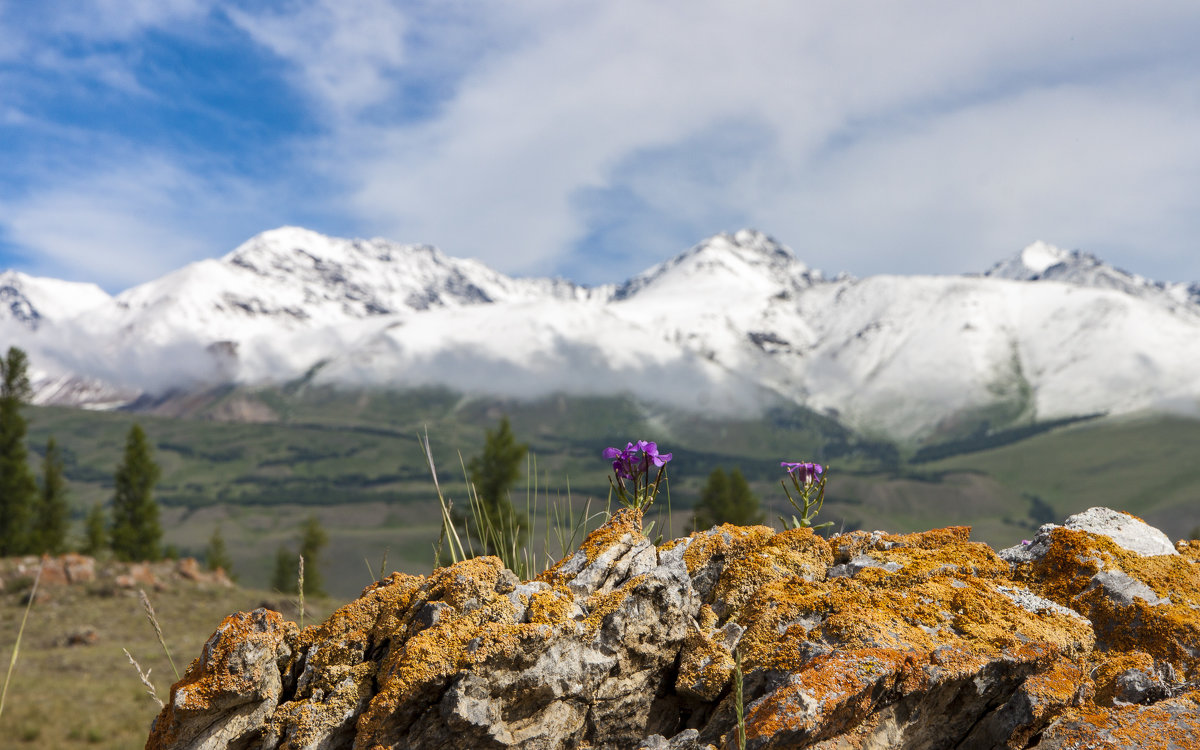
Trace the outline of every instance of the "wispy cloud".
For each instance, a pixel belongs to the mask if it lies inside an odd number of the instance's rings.
[[[234,23],[254,40],[292,65],[294,83],[311,94],[316,107],[337,121],[353,118],[365,109],[395,95],[394,76],[405,62],[405,40],[408,22],[398,6],[385,0],[359,0],[353,3],[335,0],[315,0],[280,11],[272,10],[255,14],[230,6],[224,9]]]
[[[88,169],[65,175],[62,181],[33,191],[25,198],[0,204],[0,225],[5,226],[7,239],[18,247],[37,249],[25,262],[28,272],[72,280],[88,280],[118,291],[141,281],[159,276],[197,259],[213,255],[213,249],[225,246],[230,229],[244,237],[263,214],[264,197],[257,188],[229,178],[212,179],[157,158],[126,154],[110,163],[90,165]]]
[[[855,7],[833,2],[736,5],[708,0],[495,3],[301,0],[260,4],[210,0],[83,0],[19,12],[0,5],[0,127],[26,138],[58,128],[88,128],[87,117],[57,121],[45,89],[80,81],[95,89],[102,126],[71,142],[73,165],[64,171],[44,154],[12,157],[0,229],[7,241],[59,263],[81,246],[132,259],[119,274],[129,281],[171,260],[215,254],[231,247],[231,223],[257,232],[282,219],[332,231],[438,244],[451,254],[474,256],[507,272],[560,273],[591,282],[629,276],[713,232],[752,224],[791,244],[813,266],[857,273],[978,271],[1036,238],[1096,251],[1120,265],[1160,279],[1200,279],[1194,197],[1200,190],[1200,99],[1200,12],[1192,3],[1170,2],[1023,3],[983,6],[937,1]],[[247,123],[209,143],[176,112],[220,108]],[[130,106],[143,120],[174,111],[154,145],[109,115],[116,106]],[[195,55],[234,66],[215,80],[148,75],[194,64]],[[266,100],[278,90],[296,94],[295,111]],[[187,54],[170,55],[172,40],[191,40]],[[53,223],[65,208],[74,219],[69,229]]]

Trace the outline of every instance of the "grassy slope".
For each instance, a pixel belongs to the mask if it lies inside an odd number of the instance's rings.
[[[1185,418],[1146,415],[1073,425],[1006,446],[987,451],[950,458],[926,465],[931,470],[980,472],[994,478],[1002,487],[1019,496],[1037,495],[1063,516],[1094,506],[1101,505],[1126,510],[1163,529],[1173,540],[1183,537],[1200,523],[1200,463],[1196,459],[1200,438],[1200,421]]]
[[[332,594],[354,596],[386,553],[389,568],[422,573],[430,568],[439,527],[435,498],[416,435],[428,431],[445,492],[460,505],[465,496],[459,454],[469,457],[481,449],[484,431],[507,413],[519,438],[530,443],[537,462],[538,501],[544,510],[546,493],[562,501],[569,488],[576,513],[590,500],[593,512],[605,507],[608,465],[598,456],[603,447],[646,436],[676,454],[671,466],[671,501],[684,511],[657,518],[658,529],[682,534],[702,484],[713,467],[741,468],[769,507],[770,519],[787,510],[778,482],[778,460],[818,459],[834,465],[828,500],[820,518],[846,526],[908,531],[954,524],[973,524],[975,538],[1005,547],[1028,535],[1040,520],[1030,494],[1050,504],[1055,518],[1098,503],[1131,510],[1179,538],[1200,521],[1194,498],[1200,495],[1200,468],[1188,459],[1188,447],[1200,444],[1200,422],[1180,419],[1105,420],[1060,428],[1006,446],[909,467],[895,461],[885,446],[859,442],[834,423],[802,410],[773,412],[762,420],[718,420],[660,410],[620,398],[550,398],[531,403],[465,399],[445,391],[346,393],[303,386],[252,392],[233,389],[158,405],[158,414],[101,413],[64,409],[30,409],[32,446],[40,447],[51,432],[67,453],[72,502],[79,520],[90,504],[108,499],[112,472],[130,423],[136,418],[156,443],[164,475],[159,490],[167,542],[196,555],[219,524],[244,584],[266,587],[277,547],[295,546],[304,517],[315,513],[332,537],[322,569]],[[561,549],[540,520],[533,545],[539,562],[558,555]],[[533,489],[522,486],[514,499],[522,506]],[[228,421],[247,418],[276,420],[264,423]]]
[[[115,750],[142,747],[158,707],[148,695],[121,648],[127,649],[149,673],[160,698],[165,699],[175,678],[134,591],[119,590],[115,593],[102,587],[44,587],[50,599],[33,604],[0,725],[0,748],[92,748]],[[279,602],[279,597],[243,588],[185,588],[148,592],[177,667],[183,672],[226,613],[256,608],[267,597]],[[6,669],[24,608],[18,591],[0,594],[0,656]],[[66,636],[87,626],[96,629],[99,641],[91,645],[66,646]],[[337,602],[323,599],[306,602],[310,617],[319,622],[331,612]]]

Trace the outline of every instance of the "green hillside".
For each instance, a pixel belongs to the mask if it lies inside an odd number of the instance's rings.
[[[713,467],[740,468],[775,516],[789,510],[779,487],[779,460],[817,460],[833,466],[827,501],[820,517],[848,530],[861,527],[905,531],[955,524],[973,524],[976,538],[1005,547],[1028,535],[1038,524],[1099,503],[1132,511],[1179,537],[1200,523],[1200,467],[1187,460],[1188,447],[1200,444],[1200,422],[1182,419],[1100,420],[1054,426],[1000,446],[968,453],[980,444],[978,435],[937,449],[949,458],[909,465],[895,446],[859,438],[832,420],[798,408],[775,410],[756,420],[704,418],[626,398],[556,396],[532,402],[469,398],[437,388],[406,392],[340,391],[298,383],[286,388],[252,390],[231,388],[143,405],[140,412],[98,412],[60,408],[29,408],[31,448],[39,452],[52,433],[63,450],[77,530],[88,507],[109,500],[112,473],[130,423],[137,420],[155,444],[164,475],[158,489],[167,541],[186,554],[198,554],[219,525],[243,582],[265,587],[278,546],[295,546],[301,524],[311,514],[319,518],[332,538],[324,568],[331,594],[351,596],[367,583],[386,554],[389,568],[421,573],[431,566],[440,523],[436,500],[418,436],[428,434],[444,491],[461,506],[465,496],[461,462],[481,450],[485,430],[508,414],[517,437],[531,445],[530,470],[514,501],[535,511],[535,556],[543,562],[562,553],[544,518],[548,501],[598,512],[608,502],[607,463],[599,456],[604,447],[644,437],[676,455],[670,466],[670,496],[656,505],[658,530],[684,534],[698,491]]]

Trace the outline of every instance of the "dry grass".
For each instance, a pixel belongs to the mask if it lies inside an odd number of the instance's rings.
[[[167,698],[173,671],[135,590],[114,590],[109,586],[45,586],[30,612],[0,727],[0,748],[107,748],[125,750],[142,747],[158,708],[122,650],[126,650],[146,669],[159,697]],[[199,654],[204,642],[227,613],[255,608],[265,601],[285,603],[281,595],[237,588],[180,587],[172,590],[150,592],[165,641],[171,652],[189,660]],[[0,656],[7,657],[13,645],[24,608],[20,601],[27,589],[0,592]],[[307,604],[309,616],[323,620],[340,602],[309,598]],[[66,646],[69,636],[92,627],[99,639],[92,645]],[[294,611],[284,615],[294,619]]]

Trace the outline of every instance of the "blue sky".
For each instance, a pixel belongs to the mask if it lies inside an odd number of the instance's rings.
[[[260,231],[292,223],[330,234],[429,243],[512,274],[554,274],[589,283],[621,280],[719,231],[755,226],[789,245],[809,264],[833,274],[977,272],[1037,239],[1092,252],[1123,268],[1165,281],[1200,281],[1200,5],[1190,2],[907,3],[642,1],[460,1],[0,0],[0,267],[100,284],[114,293],[200,258],[220,256]]]

